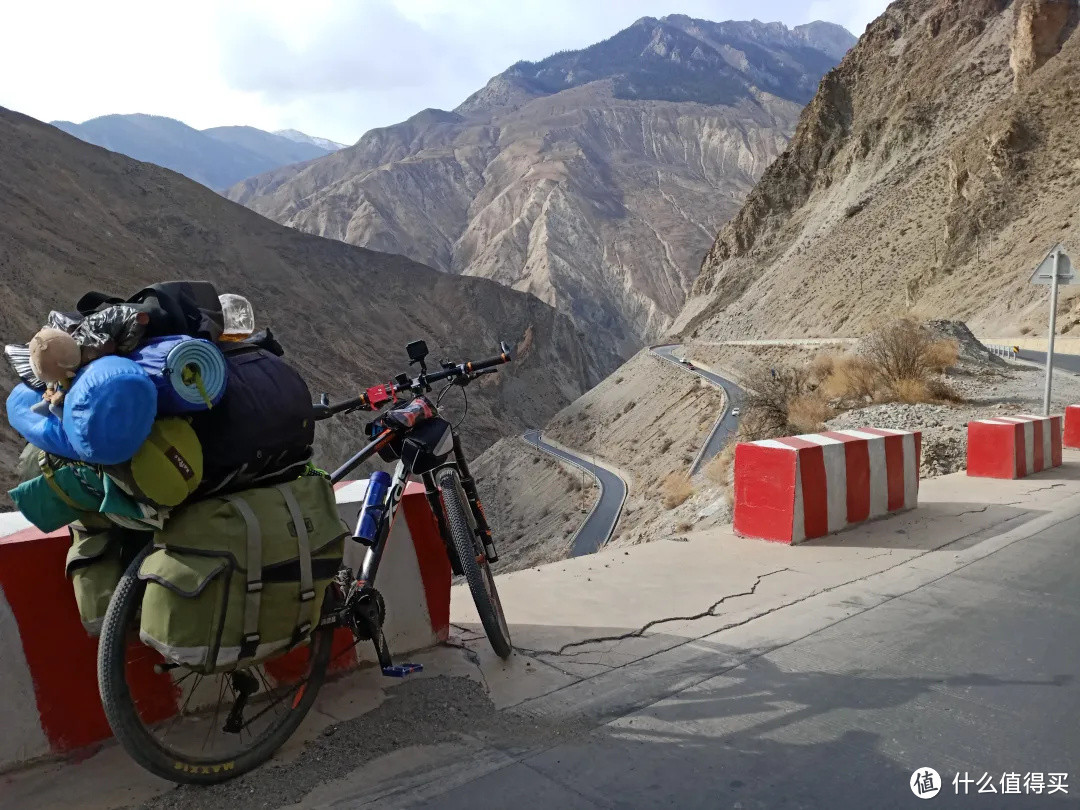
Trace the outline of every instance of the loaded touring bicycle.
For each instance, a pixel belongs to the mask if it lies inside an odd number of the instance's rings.
[[[397,464],[393,474],[373,473],[351,541],[339,520],[330,530],[307,517],[304,498],[334,499],[325,477],[308,475],[287,484],[194,502],[170,518],[170,522],[196,521],[189,545],[180,549],[156,543],[139,550],[122,575],[105,613],[98,650],[98,686],[107,718],[122,747],[141,765],[157,775],[178,782],[208,784],[228,780],[265,762],[295,731],[313,703],[334,658],[352,655],[354,645],[371,640],[384,675],[401,676],[420,667],[394,664],[383,631],[387,605],[375,586],[379,567],[408,480],[421,478],[454,572],[466,580],[492,648],[503,659],[512,652],[510,636],[490,567],[498,555],[455,427],[439,414],[438,405],[448,389],[463,387],[512,359],[505,342],[499,355],[479,362],[444,363],[429,374],[423,340],[407,347],[411,364],[419,364],[418,376],[403,374],[350,400],[331,405],[326,394],[313,408],[316,420],[345,413],[388,409],[368,425],[369,442],[329,477],[336,484],[375,455]],[[241,550],[226,555],[214,550],[216,521],[223,510],[243,515],[247,533],[233,544]],[[290,588],[289,615],[277,617],[288,632],[276,640],[265,630],[267,595],[273,589]],[[248,500],[278,498],[286,531],[260,530]],[[367,549],[356,573],[340,564],[345,542],[358,542]],[[198,595],[212,615],[184,615],[183,599]],[[182,632],[197,634],[199,643],[154,643]],[[230,594],[245,607],[235,616],[220,615]],[[426,396],[437,383],[443,385],[435,403]],[[149,620],[156,607],[161,620]]]

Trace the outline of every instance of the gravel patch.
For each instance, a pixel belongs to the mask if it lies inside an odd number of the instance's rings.
[[[899,403],[878,404],[845,412],[826,423],[828,429],[854,429],[868,426],[872,427],[922,431],[921,477],[929,478],[963,470],[966,466],[967,424],[970,420],[1031,413],[1041,413],[1043,377],[1042,370],[1032,364],[1007,362],[994,357],[992,361],[964,360],[960,368],[945,375],[944,379],[969,402],[957,405],[907,404]],[[1062,414],[1067,404],[1080,403],[1080,376],[1058,370],[1054,374],[1052,413]]]
[[[483,686],[469,678],[440,676],[406,682],[389,690],[387,700],[376,709],[357,718],[334,724],[307,745],[291,762],[271,762],[230,782],[210,787],[180,786],[150,801],[141,807],[179,810],[279,808],[295,804],[317,786],[339,779],[378,757],[405,747],[455,741],[467,735],[497,747],[528,747],[552,745],[588,731],[586,722],[574,723],[561,719],[556,723],[514,711],[496,711]]]

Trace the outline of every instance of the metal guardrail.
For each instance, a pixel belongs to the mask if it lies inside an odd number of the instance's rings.
[[[996,344],[984,344],[991,353],[1006,359],[1017,359],[1019,354],[1018,347]]]

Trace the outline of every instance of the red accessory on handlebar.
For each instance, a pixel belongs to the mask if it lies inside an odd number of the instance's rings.
[[[382,385],[374,386],[367,389],[366,394],[367,404],[374,409],[379,409],[385,404],[395,399],[392,393],[392,386],[390,391],[387,385]]]

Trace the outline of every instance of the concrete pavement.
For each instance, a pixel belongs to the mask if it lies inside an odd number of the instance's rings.
[[[331,684],[299,737],[274,765],[218,790],[168,792],[160,807],[507,807],[920,807],[907,784],[915,767],[933,767],[949,781],[936,805],[973,807],[1076,806],[1080,773],[1066,796],[972,795],[966,805],[951,795],[953,774],[1071,772],[1080,753],[1080,729],[1076,726],[1080,564],[1075,548],[1080,527],[1080,453],[1066,450],[1064,466],[1017,481],[971,479],[961,474],[923,481],[919,509],[794,547],[737,538],[727,530],[692,534],[687,542],[660,541],[627,549],[615,549],[497,578],[518,651],[504,664],[489,651],[467,591],[455,589],[451,607],[455,646],[417,655],[426,672],[400,686],[363,672]],[[50,766],[0,782],[0,806],[67,807],[73,794],[101,807],[132,803],[163,788],[107,747],[80,765]]]
[[[543,439],[541,431],[536,429],[524,432],[523,437],[525,442],[542,451],[587,472],[597,480],[600,490],[599,497],[586,518],[575,533],[571,545],[570,555],[574,557],[595,552],[603,546],[614,532],[628,493],[628,487],[622,477],[612,470],[597,463],[593,457],[586,458],[556,443]]]

